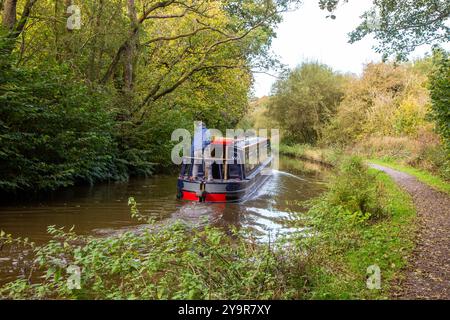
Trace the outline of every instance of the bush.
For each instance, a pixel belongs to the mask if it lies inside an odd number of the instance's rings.
[[[290,72],[286,78],[276,82],[273,88],[273,94],[268,103],[268,107],[269,111],[267,115],[277,122],[282,130],[283,139],[287,143],[298,143],[315,144],[320,138],[324,127],[334,115],[343,95],[343,89],[344,77],[336,73],[327,66],[317,63],[305,63]]]
[[[326,196],[329,204],[341,208],[341,212],[352,221],[356,223],[376,220],[385,217],[387,213],[384,208],[383,199],[385,198],[383,186],[377,182],[374,174],[370,173],[360,158],[352,157],[343,161],[337,173],[330,183],[330,189]]]
[[[358,159],[347,159],[341,167],[343,171],[348,170],[347,175],[343,172],[337,175],[335,180],[331,184],[329,192],[323,196],[310,202],[312,206],[308,213],[308,224],[315,232],[308,245],[308,254],[310,258],[309,281],[311,287],[310,296],[314,299],[390,299],[397,290],[396,286],[403,275],[403,268],[407,266],[414,244],[414,238],[416,227],[415,218],[416,214],[411,197],[405,192],[401,190],[387,174],[378,172],[371,169],[367,170]],[[366,271],[369,266],[377,264],[383,272],[381,290],[369,290],[366,286],[367,275]],[[364,214],[358,208],[358,203],[375,203],[373,190],[363,195],[355,188],[351,188],[351,183],[354,186],[372,189],[377,189],[376,198],[381,200],[372,209],[368,209],[370,214]],[[371,214],[379,210],[382,206],[385,211],[382,216],[377,217]],[[348,187],[343,186],[344,180],[350,183]],[[358,198],[371,200],[354,200]],[[351,173],[355,170],[355,176]]]
[[[0,38],[0,45],[0,114],[0,191],[14,192],[20,189],[37,191],[50,190],[72,185],[77,182],[93,183],[98,180],[127,178],[125,168],[117,165],[115,141],[112,135],[113,123],[110,114],[106,111],[107,98],[105,94],[89,88],[81,82],[75,80],[67,66],[42,66],[38,69],[15,67],[13,58],[8,52],[5,38]]]

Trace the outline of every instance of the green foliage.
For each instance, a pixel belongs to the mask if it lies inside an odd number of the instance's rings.
[[[450,36],[450,29],[447,24],[450,14],[450,5],[448,0],[433,0],[435,1],[413,0],[406,1],[398,0],[379,0],[373,2],[373,7],[362,15],[362,21],[358,27],[350,34],[350,42],[353,43],[360,40],[369,35],[373,35],[379,43],[376,47],[376,51],[384,54],[386,58],[394,54],[398,60],[406,59],[415,48],[424,44],[435,45],[446,43]],[[327,9],[330,13],[334,11],[340,3],[347,3],[349,0],[319,0],[320,9]],[[337,17],[332,13],[331,18],[335,19]]]
[[[23,15],[24,29],[16,28],[15,33],[2,29],[0,89],[1,114],[0,191],[35,190],[52,190],[79,182],[93,183],[101,180],[126,178],[130,175],[151,175],[155,169],[170,166],[171,132],[177,128],[192,129],[192,120],[203,120],[208,126],[220,129],[233,128],[243,116],[248,104],[248,92],[252,81],[251,68],[276,67],[276,60],[269,55],[269,44],[274,35],[274,28],[281,20],[281,12],[297,2],[292,0],[203,2],[193,1],[167,1],[153,7],[148,5],[148,1],[83,1],[76,4],[80,7],[82,26],[79,30],[67,30],[67,1],[22,1],[12,2]]]
[[[6,247],[10,245],[25,246],[32,252],[33,277],[25,273],[18,279],[0,287],[0,297],[8,299],[42,299],[46,298],[71,299],[306,299],[385,298],[391,291],[393,281],[399,278],[413,247],[414,221],[415,212],[410,198],[403,192],[385,175],[371,173],[376,181],[385,185],[389,200],[383,204],[391,219],[371,219],[369,223],[364,223],[350,215],[345,208],[348,204],[347,198],[339,205],[330,202],[332,191],[313,201],[311,210],[291,223],[311,227],[311,237],[293,236],[267,244],[257,243],[244,231],[189,227],[179,222],[166,226],[158,225],[140,213],[133,198],[129,199],[132,216],[147,225],[136,232],[126,232],[113,236],[98,238],[77,235],[72,229],[68,231],[52,226],[47,229],[54,239],[39,247],[0,231],[0,247]],[[366,285],[366,268],[375,263],[382,269],[382,290],[367,290]],[[67,270],[68,266],[78,266],[81,270],[81,289],[71,289],[66,285],[72,274]],[[360,162],[354,159],[342,166],[343,170],[363,170]],[[353,179],[367,177],[361,174]]]
[[[342,89],[343,77],[335,73],[327,66],[317,63],[305,63],[293,71],[284,79],[280,80],[274,85],[273,94],[269,103],[269,116],[273,119],[277,121],[283,130],[283,137],[286,142],[305,143],[313,144],[320,138],[322,128],[334,114],[343,94]]]
[[[303,290],[303,268],[295,263],[301,255],[299,251],[294,249],[287,253],[272,245],[259,245],[242,233],[232,230],[232,236],[219,229],[208,227],[202,229],[191,229],[180,222],[167,226],[148,225],[142,233],[126,232],[118,236],[103,238],[95,238],[76,235],[72,230],[66,232],[62,229],[52,226],[47,229],[54,238],[46,244],[34,248],[33,254],[37,272],[44,277],[37,277],[34,283],[19,279],[0,288],[0,297],[38,299],[46,298],[85,299],[259,299],[300,298]],[[66,283],[70,275],[66,269],[71,265],[81,267],[81,289],[69,289]],[[144,217],[138,213],[134,199],[130,199],[133,217]]]
[[[278,125],[275,120],[270,117],[269,113],[269,109],[270,97],[266,96],[260,98],[256,98],[251,101],[250,102],[247,113],[240,121],[237,127],[244,129],[264,129],[277,128]]]
[[[345,147],[350,151],[365,157],[374,158],[390,157],[404,164],[427,170],[448,180],[449,157],[450,153],[445,150],[445,130],[449,124],[448,109],[448,67],[439,67],[437,61],[444,61],[437,59],[425,58],[409,63],[397,64],[385,63],[371,64],[367,65],[361,78],[356,78],[346,83],[344,97],[337,109],[336,115],[324,129],[321,143],[328,146],[340,146]],[[442,143],[434,129],[436,122],[442,137]]]
[[[361,78],[355,78],[347,83],[343,99],[337,110],[336,116],[331,120],[329,125],[325,128],[322,141],[326,144],[333,144],[348,145],[357,141],[365,141],[371,136],[408,136],[415,137],[422,129],[426,129],[428,123],[426,119],[429,108],[429,95],[426,88],[427,70],[421,71],[414,64],[410,65],[405,64],[399,65],[381,63],[367,65]]]
[[[434,57],[435,69],[430,78],[430,88],[432,103],[432,118],[436,121],[439,133],[440,133],[446,145],[449,155],[449,161],[450,159],[450,58],[447,52],[440,50],[436,50]]]
[[[0,47],[3,62],[0,67],[0,185],[1,191],[30,190],[51,190],[71,185],[78,181],[93,183],[100,180],[111,179],[119,179],[126,175],[115,163],[115,145],[112,135],[112,121],[105,109],[106,99],[102,93],[89,88],[81,82],[74,80],[67,66],[50,66],[42,65],[39,69],[31,68],[15,67],[9,56],[5,55],[6,41],[2,37]]]
[[[383,192],[377,196],[385,197],[383,208],[386,214],[383,218],[374,219],[371,215],[368,221],[366,215],[352,212],[348,207],[353,207],[361,196],[357,189],[343,188],[340,182],[335,180],[329,192],[322,197],[312,201],[312,206],[308,213],[310,220],[310,226],[317,231],[306,246],[310,248],[311,264],[308,273],[311,290],[307,297],[314,299],[386,299],[392,297],[393,293],[400,289],[395,286],[403,276],[403,269],[406,265],[414,247],[414,236],[416,228],[415,218],[416,214],[411,197],[397,186],[390,177],[383,173],[370,170],[364,174],[345,178],[353,185],[368,185],[367,179],[370,175],[372,186],[383,185]],[[381,290],[370,290],[366,288],[367,268],[372,265],[380,266],[381,273]],[[347,160],[342,169],[362,170],[361,163],[357,160]],[[345,198],[335,194],[340,192],[347,189]],[[340,198],[344,201],[339,204],[335,201]],[[362,179],[361,182],[350,182],[357,179]],[[338,178],[345,174],[340,172]],[[337,183],[341,185],[336,189]]]
[[[178,142],[171,142],[171,135],[173,131],[179,128],[184,128],[190,131],[193,131],[193,123],[194,119],[188,114],[182,111],[177,108],[173,109],[168,109],[162,106],[150,113],[148,119],[145,120],[142,125],[133,129],[132,134],[130,134],[130,144],[134,146],[138,149],[148,150],[149,158],[153,163],[157,163],[161,167],[167,167],[172,165],[171,158],[171,153],[172,147]]]
[[[329,204],[339,207],[341,211],[349,221],[359,223],[380,219],[384,217],[388,214],[384,208],[384,201],[386,197],[384,193],[384,186],[376,182],[375,175],[370,173],[365,165],[360,158],[354,157],[344,160],[341,164],[337,174],[332,180],[330,184],[330,190],[326,197]]]

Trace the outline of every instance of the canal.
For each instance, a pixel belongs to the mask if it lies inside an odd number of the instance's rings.
[[[294,215],[297,216],[306,210],[302,202],[318,196],[325,190],[328,171],[319,165],[281,156],[279,169],[252,198],[242,203],[230,204],[213,204],[184,202],[176,199],[176,183],[177,175],[158,175],[148,178],[136,178],[124,183],[110,183],[96,185],[92,187],[84,186],[74,187],[54,194],[44,200],[4,204],[0,206],[0,229],[17,237],[26,237],[39,244],[44,243],[51,238],[47,233],[47,226],[52,225],[70,228],[74,226],[77,233],[86,235],[103,236],[136,228],[140,223],[131,218],[127,199],[132,196],[136,199],[141,214],[152,216],[161,224],[171,223],[176,220],[182,220],[189,224],[200,226],[206,224],[222,227],[233,225],[239,228],[246,228],[262,241],[274,238],[278,235],[306,231],[296,229],[289,223]],[[15,272],[12,268],[20,257],[20,252],[4,251],[0,253],[0,284],[13,279]]]

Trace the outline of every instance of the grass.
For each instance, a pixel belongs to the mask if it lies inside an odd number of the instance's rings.
[[[393,169],[407,173],[415,177],[420,181],[437,190],[441,191],[450,195],[450,184],[441,178],[430,173],[426,171],[399,164],[391,160],[369,159],[368,162],[389,167]]]
[[[400,189],[386,174],[370,169],[369,174],[375,178],[374,182],[380,187],[384,195],[382,200],[387,215],[383,218],[361,223],[352,220],[354,215],[344,210],[341,206],[331,205],[328,199],[329,195],[315,203],[310,212],[315,222],[315,228],[319,231],[319,235],[311,240],[313,260],[308,271],[310,284],[309,299],[389,299],[396,289],[396,284],[404,275],[404,269],[407,265],[409,256],[414,246],[415,222],[416,212],[410,196]],[[368,276],[367,268],[375,264],[381,269],[381,290],[369,290],[365,284]]]
[[[328,165],[334,165],[339,157],[340,153],[332,149],[328,149],[313,147],[307,144],[301,144],[289,145],[281,144],[279,150],[280,154],[303,159]]]

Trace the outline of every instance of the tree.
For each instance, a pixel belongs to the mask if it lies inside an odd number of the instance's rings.
[[[15,26],[16,22],[16,20],[17,0],[6,0],[3,4],[3,13],[2,22],[3,26],[9,30],[13,30]]]
[[[390,56],[395,55],[400,60],[405,60],[409,54],[417,47],[424,44],[435,45],[446,43],[450,37],[450,29],[447,24],[450,16],[450,0],[373,0],[373,7],[362,15],[362,23],[349,35],[351,44],[358,41],[369,35],[373,35],[375,39],[379,41],[376,51],[384,54],[385,59]],[[320,5],[321,9],[334,13],[339,3],[346,3],[350,0],[320,0]],[[333,13],[329,17],[336,18]]]
[[[390,63],[368,64],[364,70],[362,77],[354,78],[348,81],[344,88],[344,96],[337,110],[336,114],[324,131],[324,140],[330,144],[350,145],[356,142],[365,141],[373,136],[398,137],[408,136],[414,138],[420,129],[426,127],[426,117],[429,106],[428,92],[425,86],[427,80],[426,71],[417,71],[414,65],[407,64],[397,65]]]
[[[33,8],[33,14],[30,19],[26,31],[21,38],[19,63],[39,64],[43,60],[55,59],[60,63],[64,61],[72,65],[82,78],[88,78],[93,85],[114,86],[119,96],[125,93],[129,98],[119,100],[123,107],[120,118],[141,123],[159,100],[171,94],[198,74],[211,74],[210,70],[227,69],[250,74],[255,68],[268,68],[275,62],[268,53],[270,42],[274,35],[274,27],[281,19],[281,13],[301,1],[296,0],[238,1],[234,0],[220,1],[194,0],[185,1],[163,0],[105,0],[79,2],[83,23],[81,29],[69,32],[65,28],[67,17],[65,7],[67,1],[29,0],[18,0],[20,6]]]
[[[107,112],[104,97],[75,79],[67,66],[42,66],[38,71],[34,68],[14,67],[16,61],[3,57],[10,57],[7,37],[3,36],[0,39],[0,191],[13,192],[20,190],[49,191],[81,182],[93,183],[97,181],[109,179],[123,179],[127,177],[127,171],[123,161],[117,161],[117,151],[113,133],[113,124],[111,114]]]
[[[284,139],[288,141],[302,143],[315,143],[320,138],[321,130],[335,112],[343,94],[342,89],[343,77],[333,72],[328,66],[317,63],[305,63],[288,74],[286,78],[276,82],[273,88],[273,95],[270,100],[269,105],[269,116],[278,122],[283,130]]]
[[[31,11],[37,0],[26,0],[25,4],[23,5],[23,9],[19,19],[17,22],[17,10],[18,0],[4,0],[3,7],[2,24],[9,32],[9,36],[14,39],[18,37],[24,29],[30,16]]]
[[[448,152],[450,153],[450,59],[448,53],[442,50],[436,50],[434,53],[434,59],[435,69],[431,76],[429,85],[432,102],[432,115],[437,124],[438,130],[446,144]]]
[[[110,0],[80,1],[60,0],[3,0],[1,19],[2,47],[0,78],[4,80],[0,88],[1,112],[0,135],[3,147],[0,151],[1,181],[5,182],[3,189],[51,189],[81,181],[94,181],[132,174],[147,174],[152,170],[151,160],[165,165],[170,164],[170,130],[182,127],[190,128],[193,119],[202,120],[212,127],[223,129],[235,126],[242,117],[248,105],[248,93],[252,80],[252,70],[271,67],[276,61],[270,57],[269,46],[276,24],[280,22],[282,13],[300,0],[189,0],[185,1],[163,0]],[[81,29],[67,29],[68,6],[73,3],[79,7],[81,15]],[[26,167],[25,175],[18,175],[19,167]],[[93,141],[88,147],[83,141]]]

